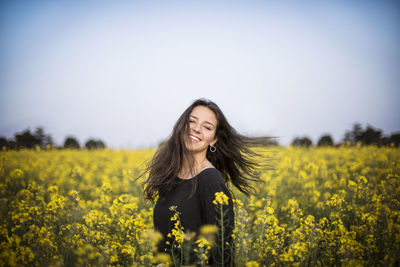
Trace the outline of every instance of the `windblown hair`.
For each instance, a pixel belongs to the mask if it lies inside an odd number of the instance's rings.
[[[248,197],[251,193],[256,194],[256,189],[249,183],[254,182],[258,182],[265,183],[260,177],[259,168],[267,165],[256,160],[256,157],[266,158],[250,148],[251,147],[268,144],[273,137],[250,137],[239,134],[228,122],[220,108],[212,101],[205,99],[198,99],[191,104],[183,113],[177,121],[169,138],[159,147],[149,165],[142,174],[149,173],[148,179],[143,183],[144,187],[144,198],[153,202],[156,199],[157,195],[162,198],[171,190],[174,188],[179,181],[178,174],[182,167],[184,158],[188,160],[190,171],[194,175],[194,157],[186,147],[185,140],[189,133],[189,118],[192,111],[196,106],[203,106],[207,107],[214,112],[217,120],[216,135],[218,139],[214,146],[218,149],[213,153],[207,150],[206,157],[223,176],[227,185],[229,181]],[[194,183],[192,187],[192,195],[197,185],[195,179],[191,179]]]

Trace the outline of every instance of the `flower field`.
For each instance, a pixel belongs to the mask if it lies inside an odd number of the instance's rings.
[[[271,162],[275,169],[263,172],[262,177],[266,182],[260,189],[260,195],[247,198],[241,193],[232,188],[235,195],[235,255],[237,266],[310,266],[319,265],[356,266],[375,265],[394,266],[400,264],[400,148],[384,147],[343,146],[338,148],[287,148],[271,147],[264,151],[273,158]],[[1,211],[0,232],[0,266],[107,266],[151,266],[161,262],[167,263],[171,260],[163,254],[155,254],[156,244],[161,235],[153,231],[152,211],[153,203],[143,201],[141,182],[146,178],[135,179],[153,154],[154,150],[120,151],[106,149],[95,151],[77,150],[45,150],[0,151],[0,207]]]

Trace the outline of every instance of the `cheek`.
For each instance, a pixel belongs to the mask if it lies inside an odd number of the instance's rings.
[[[206,139],[208,143],[214,140],[215,133],[213,132],[208,134],[207,133]]]
[[[190,124],[186,127],[185,132],[185,134],[190,134],[191,130],[192,130],[193,126],[194,125]]]

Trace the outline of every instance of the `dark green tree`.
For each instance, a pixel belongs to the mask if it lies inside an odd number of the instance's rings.
[[[372,126],[368,125],[365,131],[362,132],[357,141],[361,141],[363,144],[368,145],[378,145],[381,143],[382,131],[374,128]]]
[[[18,148],[18,146],[17,142],[16,142],[13,140],[9,140],[7,146],[8,144],[8,149],[15,150],[19,149]]]
[[[104,149],[106,147],[103,141],[99,140],[89,139],[91,140],[89,140],[85,143],[85,147],[90,150],[95,149]]]
[[[33,148],[37,145],[40,145],[40,140],[34,135],[30,132],[30,129],[27,129],[21,133],[16,133],[14,136],[15,141],[16,141],[18,149],[19,148]]]
[[[389,139],[389,144],[392,144],[393,143],[397,148],[400,144],[400,132],[398,132],[391,134],[391,135]]]
[[[399,143],[399,137],[400,133],[395,133],[390,136],[383,136],[383,130],[377,129],[370,125],[367,125],[367,128],[364,130],[359,123],[354,123],[352,131],[346,131],[343,142],[350,142],[350,144],[354,145],[358,142],[364,145],[377,145],[379,146],[384,145],[388,146],[392,143],[396,145]]]
[[[363,132],[363,131],[362,127],[360,123],[357,123],[353,124],[353,129],[349,131],[346,131],[345,134],[343,141],[344,142],[348,142],[352,145],[355,145],[359,140]]]
[[[297,146],[308,147],[312,146],[312,142],[310,138],[306,137],[301,138],[297,137],[292,141],[291,145],[293,146]]]
[[[39,145],[41,148],[45,148],[48,146],[52,146],[54,145],[53,140],[51,136],[47,134],[45,134],[44,129],[41,127],[37,127],[35,130],[34,136],[38,141]]]
[[[74,137],[70,136],[66,138],[63,145],[63,148],[70,149],[80,149],[80,147],[79,143]]]
[[[391,146],[392,144],[397,147],[399,146],[400,142],[400,132],[398,133],[394,133],[389,136],[391,137],[386,136],[381,138],[381,144],[385,146]]]
[[[317,146],[334,146],[334,143],[332,137],[329,135],[322,135],[317,144]]]
[[[2,150],[4,148],[8,148],[8,140],[4,137],[0,137],[0,150]]]

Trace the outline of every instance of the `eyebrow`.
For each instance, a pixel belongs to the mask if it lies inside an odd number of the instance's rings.
[[[214,124],[208,121],[205,121],[205,123],[212,125],[214,127],[215,127]],[[194,115],[190,115],[190,117],[192,117],[198,120],[199,119],[195,116]]]

